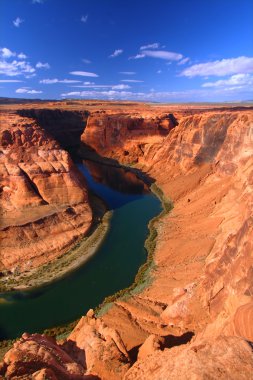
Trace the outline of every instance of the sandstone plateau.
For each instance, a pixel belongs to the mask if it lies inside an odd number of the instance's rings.
[[[40,335],[24,335],[4,357],[0,372],[3,377],[19,379],[29,378],[72,379],[88,378],[115,379],[253,379],[253,220],[252,216],[253,196],[253,112],[251,107],[221,107],[153,105],[136,103],[77,102],[68,102],[2,106],[2,162],[3,174],[1,271],[17,268],[22,271],[26,265],[38,265],[54,258],[88,230],[91,220],[91,213],[87,200],[86,186],[64,148],[78,150],[82,157],[102,160],[109,165],[133,165],[155,181],[166,197],[173,201],[174,209],[155,222],[157,235],[151,283],[140,293],[134,294],[127,300],[118,299],[102,317],[96,318],[91,311],[81,320],[65,342],[57,342]],[[73,131],[72,139],[68,139],[67,119]],[[58,121],[65,115],[65,121]]]

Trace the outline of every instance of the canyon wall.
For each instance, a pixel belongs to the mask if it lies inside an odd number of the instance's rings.
[[[24,336],[5,357],[0,372],[3,376],[11,372],[15,377],[19,355],[28,352],[36,366],[37,371],[50,371],[52,378],[77,379],[81,378],[114,379],[216,379],[253,379],[253,359],[252,348],[248,342],[253,342],[253,242],[252,208],[253,204],[253,113],[251,109],[224,109],[188,110],[178,107],[173,110],[174,117],[169,116],[172,111],[164,112],[164,108],[142,108],[138,104],[138,112],[129,111],[119,112],[89,110],[90,114],[81,137],[84,149],[88,147],[96,154],[124,164],[135,164],[163,190],[165,197],[172,199],[175,208],[155,222],[157,237],[154,258],[155,266],[151,273],[152,280],[141,293],[134,292],[129,299],[118,299],[107,312],[97,319],[91,311],[83,318],[65,342],[50,342],[51,355],[69,356],[61,362],[65,377],[59,377],[58,370],[44,357],[38,359],[37,349],[49,346],[48,341],[42,344],[40,336]],[[31,186],[35,207],[48,207],[46,197],[42,199]],[[30,374],[35,373],[32,366],[22,365],[23,373]],[[28,199],[23,202],[29,204]]]
[[[33,268],[50,261],[69,249],[78,239],[86,233],[90,226],[92,217],[85,183],[83,178],[74,165],[68,153],[62,149],[56,141],[32,119],[8,113],[1,115],[1,225],[1,272],[22,272]]]
[[[87,146],[95,150],[100,156],[104,156],[108,158],[112,158],[127,165],[137,163],[144,153],[146,144],[151,144],[154,146],[158,143],[160,143],[177,124],[176,120],[172,114],[159,115],[155,115],[125,112],[110,114],[106,112],[98,112],[92,112],[87,121],[86,127],[81,137],[81,141]]]

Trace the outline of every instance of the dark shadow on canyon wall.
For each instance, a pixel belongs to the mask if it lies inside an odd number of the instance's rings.
[[[21,116],[35,119],[39,126],[49,133],[52,137],[58,141],[62,147],[68,150],[69,147],[76,147],[80,144],[81,136],[86,126],[86,124],[89,113],[88,111],[68,111],[57,109],[21,109],[16,112]]]
[[[188,331],[180,336],[170,335],[163,337],[164,339],[164,343],[161,344],[161,349],[163,350],[166,348],[171,348],[177,346],[184,345],[190,342],[193,337],[195,334],[192,332]]]
[[[185,333],[180,336],[176,336],[172,335],[164,336],[161,337],[160,350],[162,350],[162,351],[166,348],[170,348],[182,345],[189,343],[195,334],[194,333],[189,331]],[[142,345],[142,344],[139,345],[134,347],[130,350],[128,352],[131,362],[132,363],[136,362],[137,360],[139,350]]]

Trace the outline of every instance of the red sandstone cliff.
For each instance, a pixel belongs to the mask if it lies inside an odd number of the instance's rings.
[[[1,114],[1,121],[1,211],[1,270],[22,271],[32,268],[47,262],[58,256],[70,248],[77,239],[84,235],[91,223],[91,212],[88,202],[85,182],[73,164],[71,159],[67,152],[61,149],[58,143],[53,139],[31,119],[24,118],[13,114]]]
[[[110,114],[103,112],[93,112],[88,118],[86,127],[81,137],[81,141],[96,151],[100,155],[115,159],[125,164],[129,164],[136,163],[143,156],[146,144],[154,146],[166,137],[171,129],[175,127],[177,123],[176,119],[171,115],[164,114],[159,116],[148,114],[141,115],[141,113],[133,114],[128,112]]]
[[[117,117],[109,112],[91,115],[81,139],[99,154],[126,163],[138,162],[138,166],[156,180],[166,196],[174,201],[174,209],[155,224],[158,235],[154,258],[156,266],[152,274],[153,281],[142,293],[132,296],[128,301],[118,300],[104,316],[96,321],[91,314],[81,320],[63,347],[75,362],[84,369],[82,375],[91,374],[103,379],[123,378],[127,380],[136,379],[202,379],[253,379],[253,356],[251,347],[247,342],[253,340],[253,315],[252,244],[253,232],[252,215],[253,193],[253,112],[249,110],[191,110],[192,116],[177,109],[178,124],[161,133],[159,117],[153,118],[153,125],[147,110],[143,114],[149,119],[143,121],[139,112],[128,120],[126,114]],[[11,363],[6,355],[2,369],[2,374],[8,373]],[[48,368],[47,360],[40,363],[40,369]],[[94,346],[99,353],[94,356]]]

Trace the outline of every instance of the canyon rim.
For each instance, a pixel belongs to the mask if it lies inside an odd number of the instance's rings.
[[[198,0],[172,2],[148,0],[145,5],[135,1],[67,0],[11,0],[1,0],[3,33],[0,39],[0,337],[0,379],[71,380],[92,379],[110,380],[253,379],[253,105],[252,100],[253,64],[251,32],[253,9],[251,0],[206,3]],[[238,19],[244,20],[235,31],[234,26]]]

